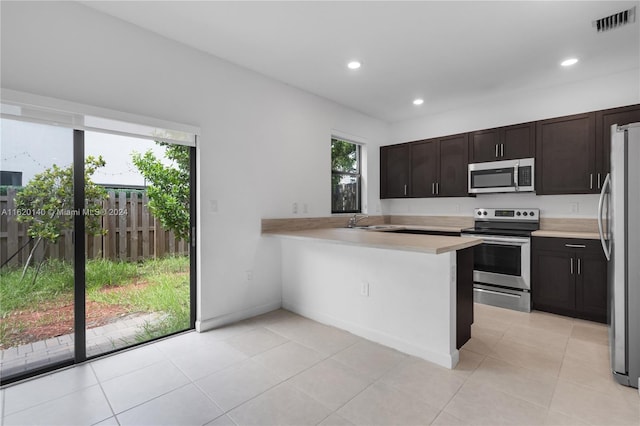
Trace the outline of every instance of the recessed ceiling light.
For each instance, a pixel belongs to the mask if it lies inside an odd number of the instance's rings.
[[[420,98],[416,98],[418,99],[414,99],[413,102],[414,105],[422,105],[424,102],[424,100]]]
[[[561,62],[561,66],[566,67],[571,66],[577,63],[579,59],[575,58],[569,58]]]
[[[353,61],[349,62],[348,65],[347,65],[349,69],[357,69],[361,67],[361,63],[358,61]]]

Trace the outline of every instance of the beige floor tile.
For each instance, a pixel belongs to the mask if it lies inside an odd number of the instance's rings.
[[[243,353],[249,356],[252,356],[288,342],[288,339],[267,329],[260,327],[227,339],[226,343]]]
[[[280,379],[266,368],[250,359],[244,361],[239,364],[208,376],[195,382],[198,387],[221,408],[226,412],[280,383]]]
[[[441,410],[451,399],[460,388],[465,381],[465,377],[450,370],[422,360],[416,360],[412,362],[406,362],[393,369],[383,376],[380,381],[401,391]]]
[[[603,345],[608,347],[609,343],[608,328],[604,325],[595,323],[591,324],[580,323],[576,323],[573,327],[571,338],[591,343]]]
[[[551,410],[556,411],[569,416],[576,417],[588,423],[598,425],[632,425],[637,426],[640,422],[640,404],[635,404],[619,396],[597,391],[560,379],[551,405]]]
[[[433,426],[463,426],[470,425],[471,423],[463,421],[444,411],[441,411],[437,418],[430,424]]]
[[[332,410],[336,410],[367,387],[372,382],[366,376],[335,360],[331,359],[327,359],[290,379],[290,383],[319,401]]]
[[[346,348],[365,340],[346,331],[342,330],[322,324],[314,323],[300,328],[294,332],[293,340],[303,345],[313,349],[325,355],[332,355]]]
[[[553,375],[549,375],[515,366],[505,361],[487,357],[471,376],[468,380],[469,383],[484,384],[510,395],[518,397],[532,403],[548,408],[554,393],[557,381],[557,377]]]
[[[350,401],[337,412],[340,416],[357,425],[423,425],[430,424],[438,414],[438,409],[417,399],[407,395],[392,387],[382,383],[375,383]]]
[[[544,423],[545,426],[588,426],[588,424],[581,420],[574,417],[571,417],[561,413],[551,410],[550,410]]]
[[[625,388],[614,380],[609,363],[607,362],[599,362],[587,361],[572,357],[565,357],[560,372],[560,378],[592,389],[607,393],[617,392]]]
[[[476,353],[472,351],[461,348],[459,351],[459,361],[453,371],[465,377],[466,377],[472,374],[486,356],[481,354]]]
[[[531,327],[517,324],[509,328],[504,334],[502,339],[506,339],[523,344],[536,347],[545,347],[562,352],[565,351],[569,336],[544,329]]]
[[[383,375],[392,368],[409,357],[395,350],[369,341],[364,340],[334,355],[333,359],[343,363],[371,379],[377,379]]]
[[[289,342],[252,357],[252,359],[265,367],[270,371],[281,379],[284,380],[308,368],[322,360],[325,357],[311,349],[294,342]]]
[[[236,422],[235,424],[231,419],[231,418],[226,415],[223,415],[206,424],[205,426],[236,426]]]
[[[282,320],[270,322],[265,327],[291,340],[295,340],[296,337],[303,335],[310,328],[314,327],[317,323],[307,318],[298,315],[294,315],[282,319]]]
[[[596,368],[608,368],[610,362],[609,347],[607,346],[578,339],[570,338],[567,345],[565,357],[574,360],[578,360],[592,365]]]
[[[296,314],[286,310],[282,309],[278,309],[273,311],[254,317],[248,319],[243,322],[250,324],[254,324],[255,326],[262,327],[279,322],[286,321],[293,321],[301,319],[302,317]]]
[[[567,336],[571,334],[574,323],[573,319],[571,318],[549,313],[540,311],[533,311],[528,314],[520,324],[531,328],[541,329],[563,335]]]
[[[317,401],[288,383],[283,383],[227,413],[235,423],[242,425],[316,425],[331,414],[330,410]]]
[[[353,425],[353,424],[340,416],[334,413],[333,413],[325,419],[320,423],[319,422],[318,426],[349,426]]]
[[[542,424],[546,418],[547,410],[541,407],[483,384],[467,382],[445,408],[445,412],[465,422],[480,425],[533,425]]]
[[[531,370],[552,375],[558,375],[562,363],[564,352],[544,346],[538,347],[523,344],[506,339],[501,339],[491,350],[490,356],[506,361],[514,365]]]
[[[472,325],[471,339],[464,344],[462,348],[482,355],[490,354],[492,349],[502,337],[503,333],[488,329],[485,329],[480,326]]]

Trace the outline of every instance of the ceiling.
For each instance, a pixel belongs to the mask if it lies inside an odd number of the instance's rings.
[[[640,1],[457,1],[297,2],[141,1],[86,1],[85,5],[187,45],[388,122],[395,122],[480,102],[506,93],[547,88],[640,68],[640,15],[634,24],[599,33],[592,26],[592,21],[636,6],[640,14]],[[558,64],[571,55],[581,60],[572,67],[564,68]],[[361,61],[363,66],[357,70],[349,70],[345,64],[354,59]],[[424,99],[424,105],[416,106],[411,102],[416,96]]]

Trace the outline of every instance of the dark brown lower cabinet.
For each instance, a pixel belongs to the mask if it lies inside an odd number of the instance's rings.
[[[598,240],[551,238],[534,237],[532,247],[532,289],[533,309],[584,319],[605,323],[607,322],[607,263]]]
[[[471,326],[474,320],[473,303],[473,265],[474,261],[473,256],[474,251],[472,247],[456,251],[457,264],[456,269],[457,286],[456,289],[456,307],[457,349],[460,349],[471,337]]]

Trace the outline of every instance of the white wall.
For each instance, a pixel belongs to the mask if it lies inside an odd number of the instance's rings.
[[[481,104],[462,106],[458,109],[416,119],[395,123],[390,126],[390,144],[405,142],[502,126],[597,110],[640,103],[640,68],[621,73],[609,75],[601,78],[543,90],[520,91],[496,97]],[[382,200],[382,209],[385,214],[437,215],[446,214],[468,216],[474,207],[540,207],[542,217],[581,217],[594,218],[597,213],[597,195],[536,196],[531,194],[515,194],[503,195],[486,194],[471,198],[416,199],[410,200]]]
[[[323,99],[274,81],[77,4],[62,2],[3,2],[1,20],[1,87],[192,125],[200,126],[199,165],[200,299],[197,319],[207,326],[281,306],[280,257],[277,243],[260,238],[260,218],[294,216],[291,212],[292,203],[307,204],[308,216],[326,216],[330,214],[330,138],[332,129],[354,135],[366,141],[370,164],[367,177],[369,198],[378,201],[378,146],[388,141],[386,124]],[[247,280],[247,270],[253,270],[253,280]]]

